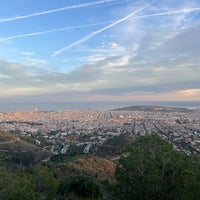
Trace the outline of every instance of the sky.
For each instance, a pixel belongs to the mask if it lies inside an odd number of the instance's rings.
[[[194,0],[95,0],[7,0],[1,2],[0,13],[0,102],[51,102],[124,101],[200,101],[200,0]]]

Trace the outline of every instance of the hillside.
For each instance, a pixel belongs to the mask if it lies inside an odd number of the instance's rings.
[[[113,175],[116,166],[117,165],[112,162],[106,159],[96,157],[92,156],[85,158],[80,158],[75,161],[76,162],[70,163],[68,164],[75,169],[80,170],[82,170],[86,172],[89,172],[101,174],[108,174]]]
[[[0,133],[0,164],[5,166],[12,167],[16,167],[21,164],[25,166],[34,165],[41,162],[43,159],[47,158],[51,155],[49,151],[44,151],[36,146],[25,141],[9,133],[1,132]]]
[[[114,109],[114,111],[123,111],[121,110],[130,111],[144,111],[153,112],[157,111],[162,112],[188,112],[192,110],[185,108],[170,107],[156,106],[145,106],[139,105],[137,106],[131,106],[127,107],[119,108]]]
[[[56,169],[55,172],[56,173],[58,177],[69,176],[72,174],[83,175],[90,176],[94,177],[99,180],[108,180],[113,181],[114,179],[114,173],[116,166],[117,165],[113,162],[109,160],[93,156],[88,156],[86,157],[79,157],[72,161],[64,163],[59,163],[56,165]]]
[[[10,143],[15,142],[19,140],[19,138],[12,134],[5,132],[0,132],[0,144],[6,143]]]

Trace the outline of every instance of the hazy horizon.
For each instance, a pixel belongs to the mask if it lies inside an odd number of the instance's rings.
[[[42,102],[12,102],[13,103],[0,102],[0,112],[31,111],[35,110],[42,111],[47,111],[68,110],[108,110],[117,108],[121,108],[131,106],[140,106],[138,105],[145,106],[156,106],[175,107],[200,108],[200,101],[172,101],[168,102],[164,101],[159,102],[157,101],[142,101],[120,102],[114,101],[116,102],[50,102],[52,103],[46,102],[48,103]]]

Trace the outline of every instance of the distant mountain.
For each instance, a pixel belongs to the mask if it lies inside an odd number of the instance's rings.
[[[144,111],[153,112],[157,111],[162,112],[187,112],[191,111],[190,109],[186,108],[179,108],[171,107],[155,106],[145,106],[140,105],[136,106],[132,106],[120,108],[114,109],[114,111],[124,111],[122,110],[127,111]]]

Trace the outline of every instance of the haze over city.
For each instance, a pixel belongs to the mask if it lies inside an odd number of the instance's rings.
[[[1,91],[0,96],[1,102],[41,102],[104,101],[200,101],[200,83],[199,79],[200,69],[200,42],[199,38],[200,32],[200,0],[156,0],[152,1],[144,0],[84,0],[60,0],[54,1],[40,0],[7,0],[1,2],[0,11],[0,85]]]

